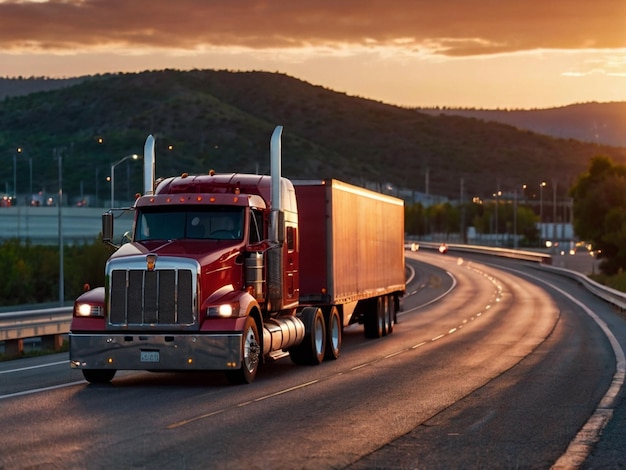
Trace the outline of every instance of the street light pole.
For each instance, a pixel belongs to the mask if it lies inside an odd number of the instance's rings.
[[[59,304],[62,308],[64,305],[64,250],[63,227],[62,204],[63,198],[62,181],[62,153],[64,149],[60,149],[54,148],[53,152],[57,158],[58,162],[58,180],[59,184],[58,195],[58,232],[59,254]]]
[[[118,161],[111,165],[110,173],[111,189],[111,208],[113,208],[115,204],[114,201],[114,179],[115,167],[127,160],[130,159],[136,160],[140,158],[140,156],[136,154],[132,154],[124,157]]]
[[[539,222],[540,230],[540,248],[543,248],[543,188],[548,184],[544,181],[543,180],[540,184],[540,224]]]
[[[32,157],[29,157],[29,199],[28,204],[29,206],[32,204],[33,198],[32,200],[33,192],[33,180],[32,161]]]
[[[496,199],[495,212],[495,246],[498,246],[498,214],[499,202],[499,198],[502,194],[502,191],[498,190],[495,194],[494,192],[493,195]]]
[[[16,179],[17,181],[16,174],[17,154],[22,152],[22,148],[21,147],[17,147],[15,153],[14,151],[13,160],[13,191],[14,201],[17,205],[17,198]]]
[[[515,186],[514,193],[514,207],[513,205],[514,213],[514,224],[513,228],[514,232],[514,249],[518,249],[517,225],[518,220],[517,209],[518,200],[517,195],[517,186]]]

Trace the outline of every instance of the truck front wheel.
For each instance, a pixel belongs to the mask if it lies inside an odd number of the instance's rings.
[[[257,325],[253,317],[248,316],[245,323],[242,341],[242,363],[240,368],[236,370],[230,370],[226,371],[226,377],[231,383],[236,384],[252,383],[254,380],[259,367],[260,361],[261,349]]]
[[[116,370],[112,369],[82,369],[82,372],[85,379],[86,380],[91,383],[107,383],[111,381],[116,374]]]
[[[302,310],[301,319],[305,326],[305,335],[302,343],[289,349],[290,358],[294,363],[302,365],[315,365],[319,364],[323,361],[325,353],[327,336],[326,335],[326,327],[323,314],[320,308],[312,307],[307,307]]]

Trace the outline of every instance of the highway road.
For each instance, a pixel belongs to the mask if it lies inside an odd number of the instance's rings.
[[[79,372],[69,369],[67,354],[0,363],[0,468],[158,468],[276,469],[551,468],[621,468],[626,461],[623,365],[615,355],[626,346],[626,321],[571,280],[539,269],[533,264],[472,255],[471,259],[420,251],[407,254],[407,263],[415,269],[394,334],[378,340],[366,340],[360,327],[349,327],[345,332],[341,358],[313,367],[295,366],[287,358],[265,365],[251,386],[230,386],[221,373],[184,374],[137,372],[118,373],[110,385],[88,385]]]

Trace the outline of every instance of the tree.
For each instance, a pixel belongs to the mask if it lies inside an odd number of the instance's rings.
[[[626,190],[626,166],[614,163],[608,156],[598,156],[591,160],[589,170],[579,176],[576,182],[570,190],[570,195],[573,199],[573,223],[576,234],[582,239],[590,243],[599,253],[601,260],[600,268],[606,275],[613,275],[626,268]]]

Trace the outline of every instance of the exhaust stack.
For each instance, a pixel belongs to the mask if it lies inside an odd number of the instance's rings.
[[[153,136],[149,135],[146,140],[144,147],[144,195],[152,195],[154,192],[155,170],[155,140]]]
[[[280,239],[279,235],[280,215],[283,210],[282,204],[281,183],[281,138],[283,126],[277,126],[272,134],[270,142],[270,159],[271,187],[271,205],[272,209],[271,216],[271,239],[277,243]]]

